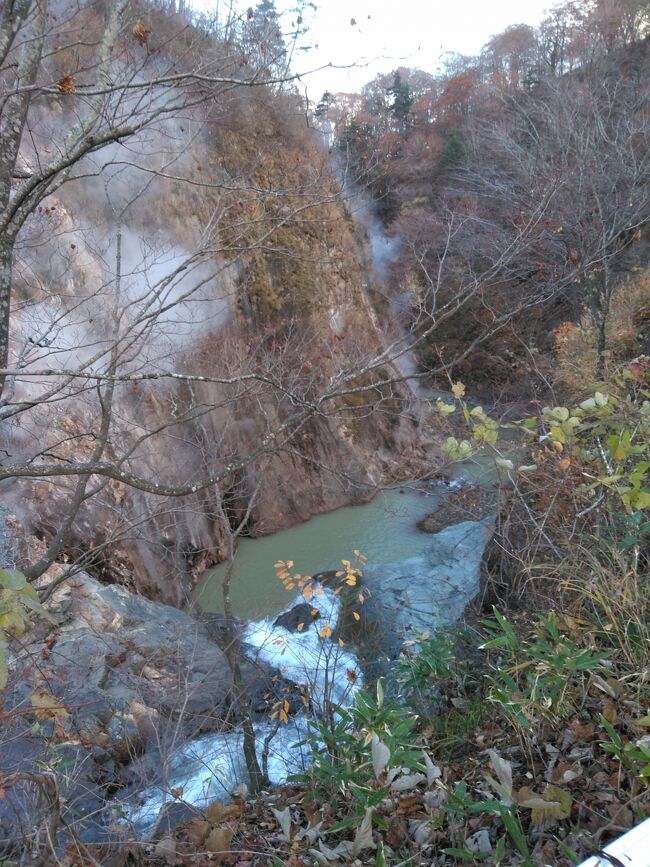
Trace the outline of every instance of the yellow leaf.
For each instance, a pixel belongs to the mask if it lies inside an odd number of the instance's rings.
[[[331,628],[329,624],[327,624],[319,631],[319,636],[323,638],[328,638],[331,636],[332,632]]]
[[[453,384],[451,389],[453,396],[457,399],[462,398],[465,394],[466,389],[463,383],[459,381]]]
[[[540,827],[548,826],[554,824],[558,821],[568,818],[571,812],[572,797],[569,792],[549,783],[545,790],[543,799],[534,799],[538,801],[531,806],[531,818],[534,824]]]
[[[358,621],[361,619],[359,613],[355,611],[353,611],[353,616],[356,621]]]
[[[44,690],[37,690],[31,694],[30,699],[36,717],[40,719],[45,719],[64,720],[69,716],[68,712],[58,699],[48,692]]]

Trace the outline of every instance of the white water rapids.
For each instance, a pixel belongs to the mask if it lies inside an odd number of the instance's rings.
[[[328,700],[345,706],[363,681],[355,655],[336,641],[320,637],[319,632],[327,622],[334,632],[341,610],[341,599],[331,588],[315,586],[321,591],[308,602],[321,616],[299,632],[291,632],[280,626],[273,626],[273,618],[250,622],[241,636],[248,656],[278,669],[286,679],[305,686],[311,698],[312,710],[318,715]],[[243,755],[243,736],[239,730],[205,735],[179,747],[161,769],[160,782],[143,790],[127,808],[128,819],[140,835],[146,835],[155,825],[162,809],[176,800],[200,809],[217,800],[228,800],[231,793],[249,778]],[[255,727],[258,761],[267,763],[268,777],[273,784],[283,784],[290,775],[303,771],[309,763],[308,752],[295,747],[307,736],[307,717],[303,714],[291,716],[287,725],[268,721]],[[300,595],[286,610],[306,601]]]

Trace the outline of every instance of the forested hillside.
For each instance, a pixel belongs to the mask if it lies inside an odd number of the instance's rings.
[[[538,386],[547,387],[536,373],[536,364],[555,344],[557,327],[564,322],[585,326],[593,347],[583,361],[601,373],[606,351],[636,355],[647,349],[647,275],[639,276],[647,263],[648,182],[647,113],[650,62],[647,35],[647,9],[644,3],[559,3],[538,29],[516,24],[491,39],[478,57],[449,56],[439,77],[402,67],[367,84],[357,99],[325,93],[315,113],[336,131],[336,145],[350,169],[369,184],[386,225],[402,243],[396,277],[411,300],[411,325],[420,337],[421,368],[446,373],[451,363],[455,374],[491,390],[526,396]],[[625,296],[625,315],[613,298]]]

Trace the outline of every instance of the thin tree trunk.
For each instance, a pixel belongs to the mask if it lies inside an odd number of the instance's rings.
[[[268,785],[268,780],[263,773],[257,758],[256,747],[256,738],[252,722],[250,704],[245,692],[239,661],[239,651],[238,644],[235,634],[235,623],[230,592],[231,581],[234,565],[234,553],[229,551],[229,562],[222,586],[223,592],[224,612],[226,620],[226,646],[225,650],[232,673],[235,704],[241,722],[243,734],[243,751],[251,785],[251,794],[255,795]],[[233,541],[229,539],[229,550]]]
[[[228,564],[222,587],[222,594],[224,609],[226,633],[225,651],[232,674],[235,707],[241,723],[243,734],[243,751],[251,786],[251,794],[255,795],[270,783],[261,768],[256,753],[256,737],[252,722],[250,703],[245,691],[239,660],[239,646],[235,631],[235,619],[232,606],[231,585],[235,563],[235,540],[237,531],[233,532],[224,508],[220,492],[217,492],[217,508],[221,525],[227,537],[228,549]],[[244,521],[237,530],[241,531]]]
[[[605,262],[603,266],[603,285],[598,302],[598,313],[596,317],[597,335],[596,349],[597,351],[597,360],[595,373],[597,381],[603,379],[605,367],[605,355],[607,347],[607,336],[606,331],[610,308],[611,296],[611,284],[609,263]]]
[[[7,369],[9,354],[9,325],[11,302],[13,242],[3,237],[0,241],[0,368]],[[3,374],[0,378],[0,400],[2,397],[6,378]]]
[[[596,378],[599,382],[603,378],[605,365],[606,339],[606,317],[601,315],[597,323],[597,340],[596,344],[597,356],[596,371],[595,369]]]

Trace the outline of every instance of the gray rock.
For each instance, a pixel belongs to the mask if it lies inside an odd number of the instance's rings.
[[[369,567],[364,572],[363,585],[368,589],[367,600],[363,606],[354,606],[361,616],[356,635],[348,635],[366,659],[382,656],[386,659],[394,659],[402,649],[404,640],[414,633],[433,630],[441,625],[454,622],[461,617],[466,606],[479,591],[482,561],[486,547],[493,533],[493,523],[468,521],[451,526],[432,536],[432,542],[422,554],[396,564],[386,564]]]
[[[3,757],[3,772],[29,771],[57,760],[63,749],[72,769],[63,771],[59,781],[64,802],[72,805],[65,817],[84,840],[99,840],[111,831],[109,810],[103,811],[107,793],[127,785],[134,792],[158,778],[165,762],[199,735],[222,738],[221,731],[232,726],[232,676],[226,656],[203,624],[182,611],[135,596],[120,586],[104,586],[88,575],[80,574],[57,589],[47,604],[59,619],[56,627],[35,618],[32,631],[22,636],[13,649],[10,683],[3,697],[7,708],[31,707],[33,692],[43,689],[64,712],[66,718],[57,720],[29,712],[19,715],[15,723],[0,725],[0,751]],[[278,695],[286,696],[289,686],[276,669],[242,656],[239,664],[252,709],[265,714]],[[32,784],[22,785],[0,802],[0,839],[16,826],[16,814],[34,815],[38,807],[38,791]],[[27,825],[20,833],[29,834]]]
[[[52,697],[52,705],[62,709],[59,717],[27,710],[0,727],[0,751],[3,756],[3,773],[27,771],[54,765],[68,820],[85,840],[102,836],[105,788],[118,786],[124,769],[139,756],[208,731],[219,730],[230,710],[232,677],[225,654],[208,635],[204,627],[185,612],[134,596],[122,587],[103,585],[82,573],[57,589],[48,603],[54,613],[65,612],[55,628],[36,617],[32,630],[13,645],[9,683],[3,697],[6,708],[29,708],[38,690]],[[0,836],[16,825],[15,814],[38,815],[39,791],[33,783],[20,783],[6,799],[0,799]]]
[[[320,616],[319,612],[307,603],[300,603],[289,610],[279,615],[272,625],[281,627],[291,632],[297,632],[301,626],[305,627]]]
[[[65,584],[52,596],[52,609],[65,610],[65,618],[57,633],[49,637],[46,653],[50,690],[70,710],[73,726],[88,738],[107,730],[107,724],[111,719],[111,745],[101,744],[108,750],[115,748],[122,754],[137,732],[143,737],[153,737],[152,729],[162,718],[180,721],[186,733],[206,729],[206,722],[211,720],[213,729],[230,704],[231,674],[225,654],[208,635],[204,627],[183,611],[135,596],[120,586],[104,586],[83,572]],[[29,647],[30,654],[42,652],[43,645]],[[121,730],[128,744],[121,743]]]

